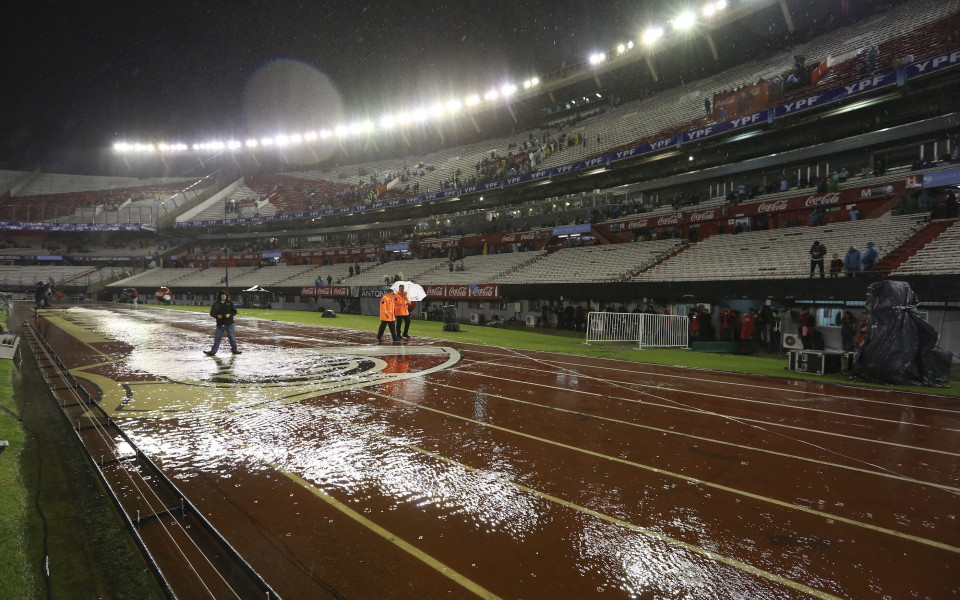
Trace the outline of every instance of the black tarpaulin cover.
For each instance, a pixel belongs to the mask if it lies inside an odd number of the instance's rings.
[[[886,280],[871,284],[868,289],[866,307],[869,314],[868,332],[864,343],[857,351],[853,367],[853,377],[868,381],[903,385],[944,386],[948,383],[951,353],[935,347],[938,339],[938,331],[921,317],[917,308],[919,300],[907,282]]]

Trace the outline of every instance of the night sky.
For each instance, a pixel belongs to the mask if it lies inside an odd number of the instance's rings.
[[[665,2],[462,2],[261,1],[145,2],[141,1],[41,2],[22,3],[2,35],[3,79],[0,167],[21,169],[56,162],[55,153],[70,149],[112,145],[114,139],[192,141],[217,134],[244,137],[300,127],[316,127],[361,118],[379,119],[382,114],[486,90],[509,79],[518,83],[528,76],[547,73],[637,34]]]

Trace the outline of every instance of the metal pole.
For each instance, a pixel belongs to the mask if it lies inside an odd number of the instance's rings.
[[[227,217],[227,213],[228,199],[224,198],[224,242],[225,266],[224,289],[227,291],[229,299],[229,274],[228,270],[229,264],[228,238]]]

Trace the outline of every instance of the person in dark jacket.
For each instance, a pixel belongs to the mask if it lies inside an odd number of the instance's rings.
[[[878,260],[878,251],[874,241],[869,241],[867,245],[867,249],[862,258],[862,267],[865,272],[873,271],[877,264]]]
[[[819,269],[819,274],[821,279],[824,278],[824,258],[827,252],[826,247],[818,241],[814,241],[809,251],[810,257],[810,278],[812,278],[816,269]]]
[[[856,351],[856,345],[854,339],[857,331],[858,321],[852,314],[850,310],[843,311],[843,315],[840,320],[842,347],[845,352],[851,352]]]
[[[224,333],[226,333],[233,354],[240,354],[243,352],[238,349],[236,340],[234,318],[237,313],[237,308],[229,298],[228,294],[225,290],[221,290],[218,294],[218,298],[213,304],[210,311],[210,316],[216,319],[216,329],[214,343],[211,350],[203,352],[209,356],[214,356],[218,350]]]

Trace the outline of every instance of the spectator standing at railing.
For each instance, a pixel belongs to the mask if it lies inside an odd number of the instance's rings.
[[[809,277],[812,278],[816,269],[819,269],[820,277],[821,279],[825,277],[824,270],[824,258],[827,252],[826,246],[822,244],[818,241],[814,241],[809,251],[810,257],[810,273]]]
[[[870,72],[875,69],[880,53],[879,49],[877,45],[872,45],[868,51],[866,55],[866,65]]]
[[[833,258],[830,264],[830,275],[832,278],[839,277],[840,273],[843,271],[844,263],[837,253],[833,253]]]
[[[855,277],[861,266],[862,260],[862,252],[853,244],[851,244],[844,258],[844,267],[849,277]]]
[[[869,241],[867,245],[867,250],[863,254],[861,263],[864,272],[869,272],[874,270],[878,261],[878,251],[874,241]]]

